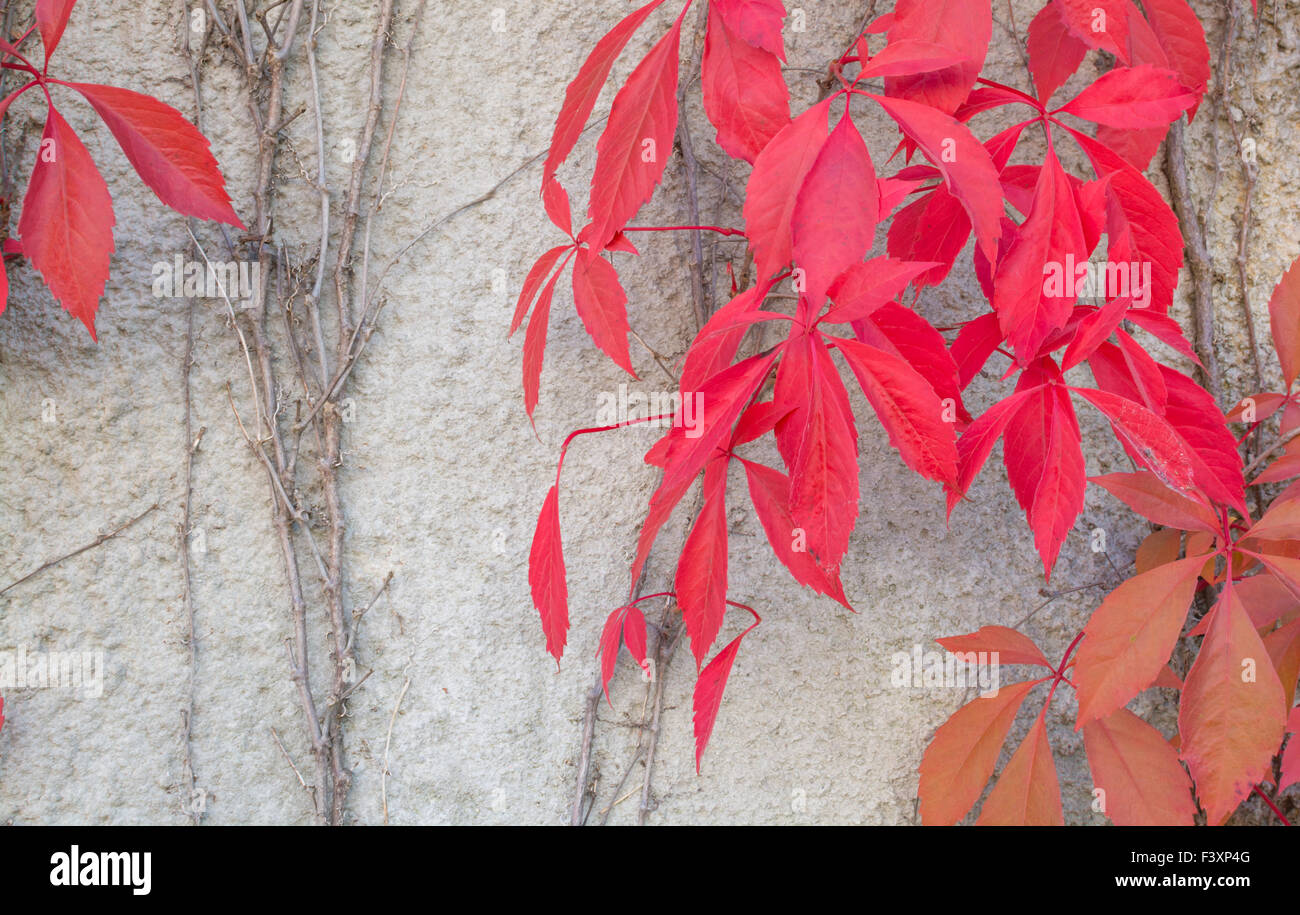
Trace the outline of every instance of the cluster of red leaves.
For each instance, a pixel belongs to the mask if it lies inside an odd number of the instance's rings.
[[[15,99],[30,90],[39,88],[47,100],[48,112],[34,166],[23,201],[16,237],[5,235],[4,253],[25,256],[44,280],[54,297],[95,336],[94,317],[110,271],[115,219],[110,194],[86,147],[56,108],[50,90],[56,85],[77,91],[105,122],[139,176],[164,204],[188,216],[244,227],[230,205],[222,174],[204,136],[180,112],[147,95],[111,86],[63,81],[49,75],[49,65],[77,0],[36,0],[34,24],[13,44],[0,36],[0,57],[3,68],[26,74],[29,80],[0,101],[0,117],[4,116]],[[39,32],[44,48],[44,63],[39,69],[18,49],[33,31]],[[8,277],[0,266],[0,313],[4,310],[8,293]]]
[[[637,583],[655,537],[700,476],[704,501],[678,561],[673,590],[700,673],[694,705],[698,766],[742,634],[705,664],[724,623],[728,601],[726,496],[729,466],[740,462],[751,502],[777,558],[798,582],[849,607],[839,573],[859,511],[857,422],[835,353],[855,380],[906,466],[944,486],[951,516],[1001,438],[1011,490],[1024,509],[1047,575],[1082,507],[1087,479],[1074,395],[1101,412],[1146,479],[1206,508],[1211,518],[1248,517],[1238,445],[1212,398],[1188,376],[1156,360],[1129,331],[1135,327],[1196,360],[1170,311],[1184,247],[1176,216],[1142,174],[1173,120],[1194,115],[1211,74],[1203,28],[1184,0],[1049,0],[1028,28],[1033,95],[979,77],[992,35],[990,0],[903,0],[866,28],[851,51],[832,65],[839,91],[793,118],[782,73],[784,8],[780,0],[711,0],[701,74],[703,105],[725,153],[752,164],[742,215],[745,235],[759,280],[711,316],[684,357],[679,393],[702,397],[703,415],[692,430],[674,425],[645,457],[663,471],[639,538],[630,580]],[[530,417],[537,402],[549,314],[557,281],[571,261],[574,306],[597,346],[629,373],[627,302],[613,257],[634,254],[630,224],[661,179],[676,130],[680,32],[690,1],[617,93],[598,145],[586,225],[574,235],[568,195],[556,176],[587,121],[617,56],[663,0],[654,0],[628,16],[600,41],[567,91],[543,174],[545,211],[570,240],[542,255],[527,276],[510,330],[529,318],[524,348],[524,392]],[[536,528],[528,576],[551,654],[560,659],[568,633],[567,591],[559,521],[559,471]],[[942,283],[973,236],[973,266],[990,307],[949,340],[904,301],[904,292]],[[1105,236],[1107,267],[1149,269],[1147,288],[1108,289],[1100,306],[1080,300],[1080,272],[1056,289],[1044,281],[1045,267],[1087,264]],[[599,644],[606,684],[623,638],[637,662],[644,663],[644,619],[633,602],[612,612]],[[978,417],[968,414],[961,395],[996,353],[1007,359],[1008,395]],[[857,125],[878,109],[899,128],[896,170],[880,173]],[[1093,49],[1113,55],[1117,65],[1060,105],[1049,103]],[[1010,106],[1029,108],[1028,118],[982,142],[970,127],[981,114]],[[1013,764],[1036,790],[1051,765],[1045,739],[1033,738]],[[787,327],[783,341],[764,352],[736,361],[745,333],[760,321]],[[740,448],[772,433],[785,472],[742,458]],[[1027,130],[1042,137],[1045,152],[1035,165],[1011,162]],[[1091,173],[1071,175],[1056,150],[1060,140],[1078,145]],[[768,295],[787,280],[799,297],[788,312],[771,307]],[[1005,734],[1019,705],[1003,697],[1001,713],[977,706]],[[980,769],[941,751],[951,777],[976,778]],[[1067,385],[1064,373],[1086,365],[1096,386]],[[992,769],[1001,742],[973,741]],[[887,223],[885,253],[871,256],[878,226]],[[883,79],[883,94],[864,86]],[[885,45],[872,55],[872,35]]]
[[[1045,723],[1052,696],[1062,681],[1077,691],[1076,729],[1081,731],[1102,811],[1118,825],[1192,825],[1199,803],[1209,824],[1222,824],[1260,783],[1273,783],[1279,792],[1300,780],[1300,738],[1284,736],[1300,731],[1300,709],[1293,708],[1300,667],[1300,479],[1300,439],[1290,439],[1300,428],[1300,407],[1293,386],[1300,369],[1300,259],[1283,278],[1270,303],[1273,336],[1288,392],[1247,397],[1226,419],[1251,424],[1243,444],[1273,412],[1281,411],[1282,454],[1249,482],[1251,487],[1291,480],[1256,521],[1194,487],[1172,488],[1152,473],[1112,473],[1092,480],[1158,527],[1139,547],[1135,574],[1108,595],[1055,668],[1025,635],[1005,627],[986,627],[973,634],[938,640],[950,653],[997,652],[1003,663],[1042,666],[1050,673],[971,701],[938,729],[919,770],[922,822],[949,826],[963,818],[983,793],[1017,711],[1035,685],[1051,683],[1041,711],[980,809],[979,823],[998,825],[1050,825],[1062,823],[1062,805]],[[1180,691],[1178,732],[1171,741],[1124,706],[1150,687]],[[1200,640],[1184,680],[1170,666],[1171,658],[1182,639]],[[1188,626],[1188,611],[1198,590],[1215,596],[1210,611]]]

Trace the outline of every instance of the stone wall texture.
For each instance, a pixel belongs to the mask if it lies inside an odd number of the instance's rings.
[[[393,581],[358,627],[359,669],[373,672],[348,700],[347,755],[357,770],[347,815],[356,824],[567,823],[600,624],[621,596],[654,471],[639,460],[653,434],[644,428],[581,440],[569,453],[562,506],[572,617],[569,652],[557,674],[528,596],[527,554],[535,520],[567,431],[595,423],[600,396],[631,380],[592,347],[564,292],[557,295],[535,435],[522,409],[519,336],[506,338],[514,297],[535,255],[559,241],[538,202],[541,159],[568,80],[628,4],[590,0],[433,0],[417,33],[384,201],[371,240],[373,263],[385,264],[433,225],[383,278],[387,307],[352,382],[344,442],[349,607],[365,607],[390,571]],[[248,403],[248,374],[223,302],[198,301],[191,392],[194,426],[205,430],[194,464],[190,562],[197,640],[187,647],[178,528],[185,488],[184,363],[188,302],[152,295],[152,266],[191,251],[185,219],[159,206],[84,103],[60,101],[105,174],[117,208],[116,252],[94,344],[25,265],[12,269],[8,307],[0,317],[0,587],[158,505],[134,526],[0,594],[0,650],[103,652],[103,696],[56,689],[7,689],[0,743],[0,823],[188,823],[183,712],[193,680],[192,761],[210,824],[310,823],[310,805],[289,763],[309,755],[284,650],[290,614],[264,474],[241,437],[230,402]],[[918,761],[934,729],[969,696],[961,690],[892,687],[893,654],[987,624],[1017,625],[1058,656],[1145,535],[1140,522],[1093,488],[1049,585],[996,457],[948,527],[940,490],[907,471],[874,421],[861,425],[863,507],[843,572],[857,615],[799,588],[775,561],[744,499],[729,508],[731,597],[754,605],[765,619],[740,652],[701,774],[694,772],[690,657],[683,650],[666,672],[650,823],[914,823]],[[1243,188],[1231,128],[1255,140],[1257,155],[1247,293],[1262,334],[1269,291],[1300,250],[1299,0],[1266,1],[1258,33],[1248,21],[1230,49],[1243,64],[1224,107],[1206,105],[1186,134],[1193,193],[1207,218],[1226,397],[1247,393],[1252,381],[1236,254]],[[194,116],[189,66],[179,47],[189,17],[183,0],[99,0],[79,4],[59,52],[65,74],[151,93]],[[365,117],[369,47],[377,3],[327,0],[317,54],[336,208],[349,144]],[[684,242],[662,234],[621,263],[633,327],[657,352],[678,360],[694,333]],[[640,769],[618,790],[635,748],[647,688],[625,656],[597,720],[592,751],[597,820],[635,821]],[[257,144],[237,70],[214,49],[203,65],[203,122],[241,215],[250,213]],[[292,258],[307,258],[315,245],[315,129],[306,115],[288,124],[278,166],[274,234]],[[863,0],[787,0],[802,7],[807,29],[786,34],[795,110],[815,101],[818,77],[864,16]],[[700,202],[705,220],[734,225],[748,169],[719,154],[693,88],[688,116],[701,156]],[[1050,715],[1068,823],[1098,824],[1087,765],[1064,698]],[[1028,84],[1008,12],[1022,34],[1037,4],[998,0],[989,72],[1015,86]],[[937,325],[977,314],[980,294],[967,258],[942,289],[927,291],[918,307]],[[30,163],[44,112],[29,94],[11,110],[3,145],[12,162]],[[1122,454],[1096,415],[1083,415],[1091,475],[1126,468]],[[644,221],[681,222],[686,192],[677,159]],[[663,591],[685,529],[680,518],[662,533],[645,583]],[[655,14],[614,69],[619,83],[681,7],[672,1]],[[597,132],[587,132],[562,174],[581,213]],[[642,392],[670,387],[646,349],[633,345]],[[891,153],[891,126],[872,114],[869,141],[879,162]],[[1194,0],[1217,50],[1225,3]],[[286,108],[306,100],[306,67],[290,65]],[[1146,695],[1137,709],[1170,730],[1175,710]],[[972,386],[973,407],[988,406],[999,390],[992,374]],[[400,0],[395,38],[410,34],[413,0]],[[317,658],[325,655],[324,621],[312,617]],[[1107,553],[1089,548],[1095,528],[1107,531]],[[1187,322],[1187,272],[1174,313]],[[732,248],[720,242],[707,251],[716,267]],[[198,238],[215,248],[221,236],[205,224]],[[1148,174],[1165,189],[1160,156]],[[1066,592],[1042,609],[1044,589]]]

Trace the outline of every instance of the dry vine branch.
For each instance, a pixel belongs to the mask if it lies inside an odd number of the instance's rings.
[[[222,16],[211,1],[208,5],[226,49],[245,75],[245,90],[258,141],[252,234],[245,239],[260,270],[252,308],[237,313],[227,299],[230,319],[247,365],[255,419],[246,426],[231,395],[231,409],[247,445],[268,476],[273,524],[284,565],[292,629],[286,641],[291,675],[298,692],[312,759],[313,785],[290,763],[311,797],[317,823],[343,824],[352,775],[346,763],[344,731],[347,698],[367,679],[355,677],[355,619],[346,606],[345,516],[339,477],[343,462],[343,414],[339,406],[350,374],[370,337],[382,304],[354,315],[352,290],[354,242],[369,173],[372,142],[386,109],[384,87],[393,21],[393,0],[379,4],[369,56],[367,114],[351,169],[332,269],[335,321],[326,323],[321,314],[322,294],[330,257],[331,215],[316,39],[323,26],[319,1],[282,0],[250,16],[243,0],[234,0],[234,20]],[[310,111],[316,156],[315,175],[301,174],[320,206],[315,258],[299,266],[275,237],[275,204],[281,193],[276,158],[294,120]],[[326,692],[319,701],[313,688],[308,632],[314,608],[300,569],[304,546],[317,573],[330,644]],[[306,64],[310,99],[286,116],[287,69]],[[391,115],[378,182],[366,223],[377,209],[402,90]],[[324,501],[323,519],[317,519],[302,495],[312,485]],[[309,479],[299,458],[306,432],[314,449]],[[402,51],[407,61],[425,3],[421,0],[414,15],[411,39]],[[278,309],[284,343],[271,335],[268,322]],[[260,53],[248,28],[252,17],[264,32]],[[304,17],[308,23],[305,37],[296,34]],[[324,526],[322,546],[316,542],[316,528]],[[295,373],[290,384],[281,372]]]
[[[1217,404],[1222,405],[1223,397],[1221,376],[1215,344],[1214,306],[1212,288],[1213,276],[1211,259],[1207,249],[1204,230],[1192,197],[1185,159],[1184,122],[1178,119],[1171,126],[1165,144],[1165,172],[1169,183],[1173,205],[1183,231],[1187,265],[1193,277],[1192,311],[1195,330],[1193,344],[1201,364],[1206,387]]]
[[[118,525],[106,533],[100,535],[90,542],[69,552],[41,563],[38,567],[0,589],[0,596],[32,579],[41,573],[65,561],[97,547],[121,534],[135,525],[160,507],[161,503],[155,502],[139,514],[127,521]]]

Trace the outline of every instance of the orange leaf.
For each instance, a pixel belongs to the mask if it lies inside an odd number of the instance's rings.
[[[1273,574],[1262,574],[1234,581],[1234,586],[1242,603],[1256,628],[1270,627],[1277,622],[1288,623],[1300,613],[1300,601],[1290,589]],[[1202,636],[1207,632],[1212,615],[1206,614],[1186,636]]]
[[[1030,731],[1004,770],[983,806],[976,826],[1057,826],[1064,825],[1058,778],[1047,736],[1044,714],[1040,713]]]
[[[1210,823],[1218,823],[1231,814],[1253,787],[1269,775],[1271,759],[1282,740],[1287,711],[1283,687],[1260,637],[1242,605],[1236,589],[1229,586],[1216,604],[1208,633],[1185,682],[1179,713],[1179,730],[1183,740],[1182,755],[1196,783],[1198,795]]]
[[[1147,536],[1137,550],[1136,557],[1136,572],[1141,574],[1157,567],[1177,560],[1181,548],[1182,532],[1172,527],[1155,531]]]
[[[1269,304],[1271,330],[1282,368],[1285,381],[1288,387],[1293,383],[1300,372],[1300,259],[1296,260],[1283,276],[1275,290]]]
[[[997,653],[997,663],[1010,664],[1027,664],[1052,667],[1031,639],[1014,629],[1002,626],[984,626],[975,633],[938,639],[938,643],[951,653]]]
[[[1077,727],[1106,716],[1126,703],[1155,680],[1175,646],[1195,590],[1197,575],[1203,562],[1199,556],[1164,565],[1128,580],[1112,591],[1095,612],[1085,628],[1085,637],[1077,653],[1073,681],[1077,687],[1079,706]]]
[[[1201,529],[1215,534],[1218,530],[1218,523],[1212,510],[1206,505],[1175,492],[1163,484],[1153,472],[1116,473],[1090,478],[1090,482],[1100,485],[1139,514],[1158,524],[1183,530]]]
[[[1292,595],[1300,599],[1300,559],[1261,552],[1258,557],[1274,578]]]
[[[1275,501],[1268,511],[1252,526],[1242,539],[1253,538],[1280,540],[1293,539],[1300,539],[1300,501],[1290,500],[1280,503]]]
[[[1264,636],[1263,640],[1274,668],[1278,675],[1283,687],[1288,708],[1294,703],[1297,682],[1300,677],[1300,619]]]
[[[1160,687],[1181,690],[1183,686],[1183,681],[1172,669],[1169,665],[1165,665],[1160,671],[1155,680],[1150,684],[1148,688]]]
[[[958,822],[977,801],[994,769],[1002,745],[1019,709],[1030,690],[1042,680],[1023,682],[1001,688],[996,696],[981,696],[959,709],[936,732],[925,752],[919,771],[920,814],[924,825],[950,826]]]
[[[1278,787],[1279,791],[1285,790],[1292,784],[1300,781],[1300,735],[1300,709],[1293,709],[1289,718],[1287,728],[1292,735],[1282,756],[1281,765],[1281,775]],[[0,718],[0,724],[4,719]]]
[[[1155,728],[1128,710],[1121,708],[1105,718],[1087,723],[1083,729],[1084,742],[1095,786],[1102,791],[1103,812],[1118,826],[1192,825],[1195,812],[1191,782],[1179,762],[1178,754]]]

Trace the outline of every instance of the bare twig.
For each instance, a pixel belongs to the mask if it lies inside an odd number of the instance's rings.
[[[41,573],[83,553],[93,549],[114,538],[132,527],[159,508],[161,503],[155,502],[142,512],[129,520],[118,525],[106,533],[100,535],[90,542],[71,551],[42,563],[36,568],[0,589],[0,596],[32,579]]]
[[[685,629],[680,620],[676,624],[675,631],[668,631],[665,625],[669,617],[669,609],[666,605],[660,621],[660,629],[656,636],[655,684],[653,709],[649,723],[645,766],[640,801],[637,814],[637,825],[644,826],[652,810],[651,797],[655,757],[657,749],[663,700],[663,693],[667,670],[672,660]]]
[[[1211,261],[1205,242],[1204,231],[1192,198],[1185,159],[1184,122],[1180,120],[1172,123],[1165,145],[1166,153],[1165,170],[1172,193],[1174,207],[1180,222],[1185,243],[1188,265],[1193,277],[1193,316],[1195,328],[1194,346],[1203,367],[1202,371],[1207,389],[1218,405],[1222,403],[1221,377],[1215,344],[1214,309],[1212,289],[1213,275]]]
[[[384,825],[389,825],[389,813],[386,789],[386,781],[389,774],[389,755],[393,730],[398,713],[405,695],[411,682],[408,676],[404,682],[391,714],[386,737],[383,762],[383,766],[381,770],[381,793]]]

